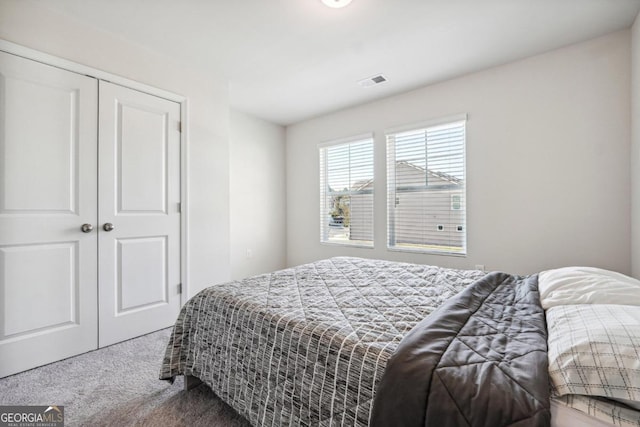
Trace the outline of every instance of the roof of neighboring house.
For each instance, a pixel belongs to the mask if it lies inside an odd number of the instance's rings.
[[[426,169],[426,173],[430,176],[435,177],[447,182],[454,184],[460,184],[464,181],[461,179],[446,173],[433,170],[429,169]],[[404,166],[416,170],[424,174],[425,168],[419,166],[409,162],[405,161],[396,161],[397,168],[399,166]]]
[[[352,186],[352,190],[358,191],[363,190],[370,186],[373,182],[373,178],[370,179],[358,181]]]
[[[457,185],[463,183],[463,180],[452,175],[437,171],[436,171],[427,168],[426,173],[430,176],[452,184]],[[360,191],[365,189],[373,184],[373,179],[368,179],[364,180],[356,181],[351,188],[351,190]],[[406,161],[396,161],[397,168],[403,166],[414,170],[421,173],[425,172],[426,169]]]

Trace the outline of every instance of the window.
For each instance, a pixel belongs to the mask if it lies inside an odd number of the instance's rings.
[[[359,246],[373,247],[373,228],[374,150],[373,137],[368,135],[335,142],[320,147],[320,208],[321,242]]]
[[[387,131],[388,215],[388,249],[465,255],[466,251],[465,134],[466,116],[459,116],[430,124],[397,130]]]

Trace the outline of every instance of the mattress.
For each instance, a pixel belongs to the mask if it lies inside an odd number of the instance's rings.
[[[374,392],[389,359],[404,335],[445,301],[485,274],[479,271],[449,269],[432,266],[345,257],[337,257],[209,288],[198,294],[185,305],[175,325],[161,369],[161,379],[171,379],[178,375],[192,375],[202,380],[222,399],[255,425],[329,426],[334,425],[368,426]]]
[[[614,425],[594,417],[590,416],[583,412],[565,405],[555,399],[551,399],[551,427],[610,427]]]
[[[623,404],[607,399],[583,395],[567,395],[563,396],[555,396],[551,398],[552,408],[552,426],[564,426],[569,427],[576,426],[608,426],[631,427],[640,427],[640,411],[631,408]],[[578,422],[578,420],[587,420],[588,418],[589,422]],[[554,423],[554,416],[556,419]]]

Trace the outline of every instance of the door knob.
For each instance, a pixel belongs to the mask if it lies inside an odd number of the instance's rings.
[[[113,224],[111,223],[106,223],[103,225],[103,229],[108,232],[112,231],[115,228]]]
[[[81,231],[85,233],[88,233],[92,231],[93,230],[93,226],[90,224],[86,223],[81,226]]]

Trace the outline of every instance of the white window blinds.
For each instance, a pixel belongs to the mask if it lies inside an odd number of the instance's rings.
[[[466,255],[465,131],[466,117],[460,116],[439,124],[387,132],[388,214],[388,249],[424,252],[430,252]]]
[[[371,247],[373,246],[373,227],[374,151],[373,139],[371,135],[332,143],[320,147],[320,218],[321,242]]]

